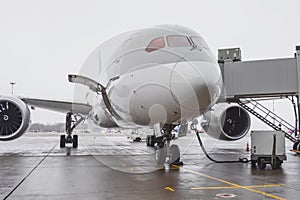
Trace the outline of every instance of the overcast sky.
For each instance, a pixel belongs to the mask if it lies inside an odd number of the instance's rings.
[[[77,72],[91,51],[104,41],[117,34],[134,29],[163,24],[178,24],[192,28],[203,36],[215,54],[218,48],[231,47],[241,47],[243,60],[248,60],[281,57],[292,57],[295,50],[295,45],[300,44],[300,27],[299,23],[300,15],[300,1],[294,0],[283,1],[279,0],[213,0],[205,1],[153,0],[149,1],[133,0],[111,0],[107,1],[91,0],[0,0],[0,94],[10,94],[11,90],[9,82],[16,81],[15,90],[16,95],[31,97],[39,97],[65,100],[72,99],[73,85],[67,82],[67,74]],[[64,122],[64,116],[47,111],[33,111],[33,122]]]

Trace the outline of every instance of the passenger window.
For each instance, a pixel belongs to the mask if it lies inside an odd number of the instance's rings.
[[[165,47],[165,45],[164,38],[162,37],[158,37],[160,38],[153,39],[146,48],[145,50],[148,52],[152,52],[153,51],[158,50]]]
[[[176,35],[169,35],[171,36],[167,36],[167,40],[169,48],[170,47],[176,47],[191,46],[191,44],[186,36]]]

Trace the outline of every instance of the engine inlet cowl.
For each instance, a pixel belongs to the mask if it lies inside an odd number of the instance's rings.
[[[11,96],[0,96],[0,140],[4,141],[16,139],[17,138],[24,134],[28,128],[30,123],[30,112],[28,107],[23,101],[18,98]]]
[[[242,138],[249,132],[251,122],[250,117],[246,110],[237,105],[234,105],[225,103],[221,103],[214,106],[211,111],[208,112],[204,115],[203,120],[201,125],[207,134],[217,139],[226,140],[237,140]]]

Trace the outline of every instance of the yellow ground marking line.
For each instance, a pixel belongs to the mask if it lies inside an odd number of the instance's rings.
[[[176,191],[172,188],[170,187],[166,187],[163,189],[168,190],[172,192]]]
[[[238,188],[244,189],[252,192],[255,193],[261,194],[261,195],[269,197],[274,199],[281,200],[285,200],[284,198],[268,193],[253,189],[246,187],[248,186],[243,186],[224,180],[223,180],[219,178],[213,177],[205,174],[190,170],[186,169],[182,169],[191,173],[193,173],[210,179],[215,180],[219,182],[227,184],[235,187]],[[175,166],[178,168],[180,167]],[[174,165],[173,167],[175,167]]]
[[[267,184],[263,185],[258,185],[246,186],[244,187],[253,188],[258,188],[273,187],[282,187],[286,185],[284,184]]]
[[[222,189],[235,189],[239,187],[231,186],[213,186],[211,187],[199,187],[191,188],[191,190],[207,190]],[[271,187],[275,187],[286,186],[283,184],[267,184],[263,185],[258,185],[244,186],[242,187],[253,188],[262,188]]]
[[[296,150],[289,150],[292,152],[296,152],[294,153],[300,154],[300,151]]]

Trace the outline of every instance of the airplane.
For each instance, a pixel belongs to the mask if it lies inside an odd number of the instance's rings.
[[[154,134],[147,136],[147,146],[155,146],[157,163],[169,163],[180,162],[180,151],[178,146],[170,143],[174,138],[172,131],[176,126],[180,126],[178,133],[179,137],[187,135],[188,124],[198,117],[203,116],[202,126],[208,135],[221,140],[238,140],[246,135],[250,127],[250,118],[247,111],[237,105],[218,102],[221,92],[223,83],[220,68],[216,59],[206,43],[199,33],[189,28],[177,25],[160,25],[158,26],[136,30],[116,36],[94,50],[87,59],[78,75],[74,74],[68,75],[68,80],[76,85],[74,93],[77,99],[81,97],[82,101],[62,101],[9,96],[0,96],[0,141],[13,140],[22,136],[30,125],[30,109],[41,108],[66,113],[66,134],[60,136],[60,147],[64,148],[69,142],[74,148],[78,148],[78,135],[72,134],[75,127],[86,119],[92,120],[96,125],[105,128],[137,129],[146,127],[153,128]]]

